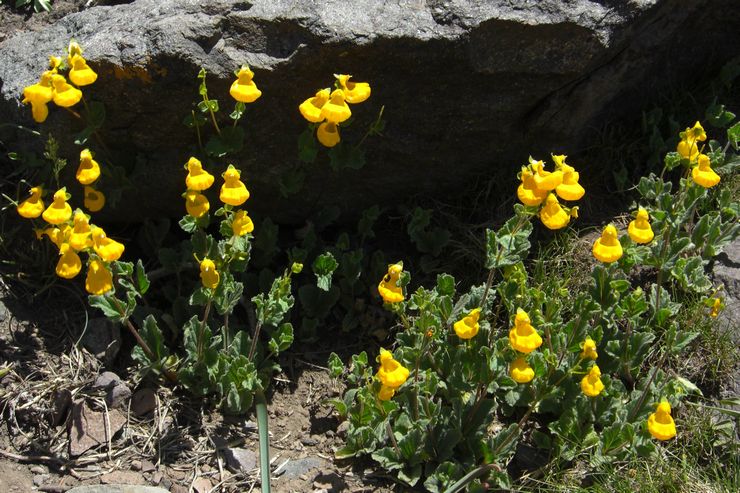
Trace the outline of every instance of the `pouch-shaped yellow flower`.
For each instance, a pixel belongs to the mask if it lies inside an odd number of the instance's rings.
[[[53,71],[45,71],[42,74],[38,83],[25,87],[23,91],[24,99],[21,101],[25,104],[31,104],[32,108],[32,116],[37,123],[44,122],[48,115],[48,109],[47,104],[53,100],[53,92],[52,81]]]
[[[543,341],[541,337],[532,325],[530,318],[526,312],[518,307],[514,322],[514,326],[509,333],[509,340],[512,348],[519,352],[527,354],[540,347]]]
[[[93,247],[96,254],[103,260],[107,262],[111,262],[119,259],[124,252],[125,246],[121,243],[108,237],[102,228],[97,227],[93,227],[91,232]]]
[[[549,193],[546,200],[545,205],[540,211],[539,214],[541,221],[548,229],[555,230],[562,229],[568,225],[571,217],[560,205],[555,194],[553,193]]]
[[[229,165],[228,169],[223,173],[224,183],[220,190],[220,199],[223,203],[234,206],[238,206],[244,203],[249,198],[250,194],[245,185],[240,179],[240,171],[234,168],[233,165]]]
[[[69,73],[69,78],[72,83],[79,87],[89,85],[95,82],[97,78],[97,74],[89,67],[85,59],[79,54],[75,54],[72,58],[70,66],[71,66]]]
[[[466,316],[454,323],[453,327],[456,334],[462,339],[470,339],[478,333],[479,329],[479,322],[478,322],[481,310],[480,308],[475,308]]]
[[[200,263],[200,276],[202,285],[207,288],[215,289],[218,285],[220,281],[220,275],[213,261],[205,257]]]
[[[113,289],[112,279],[112,275],[110,271],[102,261],[93,258],[88,264],[88,269],[85,284],[86,291],[90,294],[95,295],[102,295]]]
[[[253,81],[254,73],[250,70],[248,66],[242,66],[236,75],[237,75],[237,79],[232,84],[230,88],[230,95],[237,101],[245,103],[249,103],[253,102],[260,97],[262,93]]]
[[[55,104],[61,107],[71,107],[78,103],[82,97],[82,92],[67,82],[63,75],[55,74],[52,77],[52,82],[54,89],[53,96],[53,100]]]
[[[37,239],[41,240],[45,234],[56,247],[60,249],[62,244],[68,242],[71,230],[71,228],[65,224],[60,227],[50,227],[43,230],[36,230],[36,235]]]
[[[308,121],[312,123],[318,123],[324,120],[324,118],[321,113],[324,105],[329,101],[330,95],[329,89],[322,89],[317,92],[315,96],[307,99],[299,105],[299,110],[302,116]]]
[[[677,146],[677,152],[684,158],[688,159],[692,162],[694,161],[699,153],[698,142],[702,142],[706,140],[706,133],[698,120],[692,128],[688,128],[683,132],[680,133],[681,140],[679,142]]]
[[[715,318],[717,317],[724,306],[720,297],[716,297],[713,302],[709,315],[710,317]]]
[[[378,291],[385,303],[397,303],[404,300],[404,296],[402,288],[398,284],[403,268],[402,263],[398,263],[389,265],[387,273],[378,285]]]
[[[48,223],[54,225],[59,225],[69,220],[72,216],[72,211],[71,207],[67,202],[66,188],[61,188],[53,195],[53,201],[42,214],[43,219]]]
[[[329,121],[325,121],[319,125],[316,136],[319,142],[326,147],[333,147],[340,142],[340,133],[337,124]]]
[[[195,190],[187,190],[183,195],[185,198],[185,203],[187,214],[195,218],[199,218],[206,214],[210,208],[210,204],[206,196]]]
[[[517,196],[522,203],[528,206],[538,206],[544,201],[548,194],[547,191],[538,189],[535,183],[533,175],[531,171],[528,167],[522,168],[521,179],[521,183],[517,189]]]
[[[601,373],[598,365],[594,364],[586,375],[582,379],[580,384],[582,392],[589,397],[597,397],[604,389],[604,385],[600,379]]]
[[[654,233],[649,222],[649,214],[645,209],[639,208],[635,219],[629,223],[628,229],[628,233],[633,242],[640,244],[645,244],[650,242],[654,237]]]
[[[92,231],[87,215],[78,209],[74,214],[74,225],[70,233],[69,242],[70,246],[76,251],[80,251],[92,246],[92,239],[91,235]]]
[[[524,357],[520,356],[510,363],[509,373],[510,377],[517,383],[528,383],[533,380],[535,374],[533,368],[528,363]]]
[[[587,359],[596,360],[598,356],[598,354],[595,341],[587,336],[581,346],[582,350],[579,356],[583,359]]]
[[[322,107],[321,116],[325,119],[336,124],[345,121],[351,117],[351,111],[345,100],[344,94],[341,89],[336,89],[331,93],[329,101]]]
[[[80,153],[80,163],[76,173],[76,178],[81,185],[90,185],[98,179],[100,175],[100,168],[98,163],[93,158],[89,149],[83,149]]]
[[[21,217],[32,219],[41,216],[44,211],[45,206],[41,197],[44,189],[40,186],[30,188],[30,197],[20,203],[17,207],[17,211]]]
[[[384,386],[388,387],[395,390],[403,384],[407,379],[410,371],[394,359],[392,353],[382,348],[381,347],[379,357],[380,367],[376,375],[376,376]]]
[[[105,195],[101,192],[97,190],[90,186],[84,186],[84,198],[83,203],[85,208],[92,212],[97,212],[101,210],[105,204]]]
[[[235,212],[232,223],[232,231],[235,236],[243,236],[254,231],[254,225],[251,219],[244,210],[239,210]]]
[[[595,241],[592,250],[594,257],[598,260],[605,263],[611,263],[620,259],[623,254],[623,249],[618,239],[617,230],[613,225],[609,224],[604,229],[600,238]]]
[[[656,411],[649,416],[647,423],[648,430],[653,437],[662,441],[668,440],[676,436],[676,428],[675,423],[671,415],[671,408],[670,403],[663,399],[658,405]]]
[[[67,243],[63,243],[61,246],[59,251],[60,255],[55,271],[58,276],[67,279],[71,279],[78,275],[82,267],[81,259],[71,246]]]
[[[700,154],[698,157],[698,164],[692,170],[692,178],[695,183],[705,188],[709,188],[717,185],[720,181],[720,177],[710,166],[710,160],[708,156],[704,154]]]
[[[550,191],[555,190],[557,186],[561,184],[563,180],[563,172],[559,170],[551,172],[545,171],[543,162],[541,161],[532,162],[531,165],[534,172],[534,181],[538,189],[545,191]]]
[[[393,397],[395,393],[395,389],[384,385],[381,385],[381,387],[378,393],[378,397],[381,401],[385,401],[389,400]]]
[[[75,55],[82,55],[83,51],[82,47],[74,40],[70,40],[67,51],[67,62],[69,66],[73,66],[73,59]]]
[[[346,102],[353,104],[360,103],[368,99],[371,93],[371,89],[369,83],[365,82],[353,82],[348,80],[353,76],[349,75],[341,74],[335,76],[344,95]]]
[[[563,163],[560,169],[563,174],[563,179],[561,184],[557,186],[555,190],[557,195],[564,200],[576,201],[583,197],[585,190],[579,183],[579,173],[572,167]]]
[[[203,169],[201,161],[194,157],[191,157],[186,165],[188,172],[185,182],[188,190],[201,191],[208,189],[214,182],[215,177]]]

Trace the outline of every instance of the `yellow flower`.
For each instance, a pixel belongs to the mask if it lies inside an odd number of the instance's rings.
[[[107,236],[103,229],[98,227],[93,227],[91,232],[93,248],[96,254],[101,257],[104,261],[109,262],[117,260],[120,258],[125,248],[123,244],[107,237]]]
[[[521,183],[517,190],[517,196],[522,203],[528,206],[538,206],[544,201],[548,194],[548,191],[539,190],[536,186],[532,172],[529,168],[526,167],[522,169],[521,178]]]
[[[340,142],[340,138],[339,129],[336,123],[327,121],[320,124],[317,130],[317,138],[320,143],[326,147],[333,147]]]
[[[548,229],[555,230],[565,228],[569,223],[571,216],[560,205],[555,194],[549,193],[546,200],[545,206],[540,210],[539,215],[542,222]]]
[[[381,401],[385,401],[389,400],[393,397],[395,393],[395,389],[384,385],[381,385],[381,387],[378,393],[378,397]]]
[[[44,212],[45,206],[41,198],[44,189],[40,186],[30,188],[30,197],[22,202],[17,207],[17,211],[19,215],[25,218],[37,218]]]
[[[213,261],[205,257],[200,263],[200,275],[201,281],[203,286],[207,288],[215,289],[218,285],[220,281],[220,276]]]
[[[388,387],[395,390],[403,384],[407,379],[410,371],[394,359],[392,353],[382,348],[381,347],[379,357],[380,367],[376,375],[376,376],[384,386]]]
[[[47,104],[52,101],[54,94],[52,86],[53,71],[45,71],[42,74],[38,83],[25,87],[23,91],[24,99],[21,101],[25,104],[31,103],[32,109],[32,116],[37,123],[44,122],[48,115],[48,109]]]
[[[604,390],[604,386],[600,378],[601,374],[598,365],[594,364],[588,373],[583,378],[580,383],[582,392],[589,397],[596,397]]]
[[[343,92],[347,102],[353,104],[360,103],[368,99],[371,93],[371,89],[369,84],[365,82],[350,82],[351,75],[340,74],[335,76],[337,79],[340,87]]]
[[[557,186],[555,190],[557,195],[564,200],[576,201],[583,197],[585,190],[579,183],[579,173],[572,167],[563,162],[560,168],[563,174],[563,179],[561,184]]]
[[[234,168],[233,165],[229,165],[228,169],[223,173],[224,183],[220,190],[220,199],[223,203],[234,206],[238,206],[244,203],[249,198],[250,194],[245,185],[240,179],[240,171]]]
[[[73,62],[74,55],[82,55],[83,51],[80,45],[74,40],[70,40],[68,46],[68,50],[67,59],[68,65],[72,66]]]
[[[66,203],[67,199],[66,188],[61,188],[53,195],[53,201],[42,214],[43,219],[48,223],[54,225],[59,225],[69,220],[72,216],[72,210],[70,205]]]
[[[317,92],[315,96],[307,99],[299,105],[299,111],[306,120],[312,123],[317,123],[323,121],[324,117],[321,115],[321,111],[324,105],[329,101],[330,95],[329,89],[322,89]]]
[[[99,165],[92,157],[92,155],[89,149],[83,149],[80,154],[80,163],[76,173],[76,177],[79,183],[83,185],[90,185],[98,179],[100,175],[100,169]]]
[[[609,224],[604,229],[600,238],[595,241],[592,250],[594,257],[598,260],[605,263],[611,263],[618,260],[622,257],[623,251],[622,247],[617,237],[617,230],[613,225]]]
[[[715,318],[717,317],[724,306],[723,307],[722,301],[720,297],[716,297],[713,302],[712,307],[710,313],[710,317]]]
[[[88,66],[86,61],[80,54],[75,54],[72,58],[70,65],[69,78],[75,85],[79,87],[89,85],[95,82],[97,78],[97,74]]]
[[[510,364],[509,373],[512,379],[518,383],[528,383],[534,379],[534,371],[523,356],[517,358]]]
[[[542,161],[535,161],[531,160],[531,165],[534,172],[534,178],[535,184],[539,190],[546,191],[551,191],[556,189],[563,181],[563,172],[559,170],[549,172],[544,170],[544,165]]]
[[[479,324],[478,322],[481,310],[480,308],[475,308],[466,316],[460,320],[454,323],[453,327],[456,334],[462,339],[470,339],[478,333],[479,329]]]
[[[398,284],[404,266],[400,262],[395,264],[389,265],[387,273],[378,285],[378,291],[380,295],[386,303],[397,303],[404,300],[404,296],[402,288]]]
[[[720,176],[710,168],[710,160],[708,156],[704,154],[699,154],[698,159],[698,164],[692,170],[692,180],[704,188],[709,188],[717,185],[720,181]]]
[[[684,158],[688,159],[693,162],[699,153],[698,142],[702,142],[706,140],[706,133],[698,120],[692,128],[688,128],[683,132],[680,133],[681,140],[679,142],[677,146],[677,152]]]
[[[581,345],[582,349],[580,356],[583,359],[587,359],[596,360],[598,356],[596,345],[595,341],[590,338],[591,337],[587,337]]]
[[[237,210],[233,218],[232,225],[232,231],[235,236],[243,236],[254,231],[254,225],[251,219],[244,210]]]
[[[49,67],[50,71],[56,72],[61,65],[62,63],[62,59],[63,58],[51,55],[49,57]]]
[[[113,289],[112,279],[112,275],[110,271],[102,261],[98,260],[91,260],[88,265],[88,270],[85,283],[85,287],[88,293],[95,295],[102,295]]]
[[[105,195],[101,192],[97,190],[90,186],[84,186],[84,199],[83,203],[85,208],[92,212],[98,212],[104,207],[105,203]]]
[[[649,221],[649,214],[645,209],[639,208],[635,219],[629,223],[628,230],[629,237],[636,243],[641,244],[649,243],[655,237]]]
[[[213,183],[215,179],[214,176],[203,169],[202,164],[197,158],[191,157],[186,164],[188,171],[185,182],[188,190],[201,191],[208,189]]]
[[[651,414],[648,419],[647,424],[648,430],[653,437],[662,441],[668,440],[676,436],[676,428],[675,423],[671,415],[671,408],[670,403],[665,400],[663,400],[658,404],[656,412]]]
[[[70,246],[76,251],[80,251],[92,246],[92,241],[91,236],[92,230],[87,215],[78,209],[74,214],[74,225],[71,231],[69,242]]]
[[[341,89],[336,89],[331,93],[329,101],[323,105],[321,112],[321,117],[333,123],[340,123],[349,119],[351,115],[351,111],[345,100],[344,94]]]
[[[82,97],[82,93],[80,90],[69,84],[63,76],[55,73],[52,77],[52,83],[54,88],[53,97],[54,103],[61,107],[70,107],[78,103]]]
[[[248,66],[243,65],[237,73],[237,79],[232,84],[230,88],[230,95],[237,101],[245,103],[249,103],[253,102],[261,96],[262,92],[257,87],[253,80],[254,73],[250,70]]]
[[[72,249],[68,243],[63,243],[59,249],[60,257],[55,270],[57,275],[65,279],[72,279],[80,272],[82,265],[80,258],[73,248]]]
[[[200,218],[208,212],[210,205],[206,196],[197,191],[191,190],[187,190],[183,195],[185,198],[185,204],[187,212],[189,215],[195,218]]]
[[[526,312],[518,307],[515,319],[515,326],[509,331],[509,341],[514,350],[527,354],[540,347],[542,343],[542,339],[531,324],[530,318]]]
[[[43,230],[36,230],[36,235],[39,240],[45,235],[58,247],[56,248],[61,248],[62,244],[68,241],[70,235],[71,229],[67,224],[61,226],[61,228],[53,227],[47,228]]]

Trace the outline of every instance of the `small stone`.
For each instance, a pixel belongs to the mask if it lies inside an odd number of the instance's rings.
[[[326,467],[326,461],[316,457],[308,457],[289,461],[282,469],[285,479],[295,479],[302,475],[308,474],[309,471],[313,469],[318,469],[320,470]]]
[[[189,493],[189,489],[186,487],[176,483],[175,483],[170,486],[170,493]]]
[[[243,424],[243,428],[248,431],[257,431],[258,427],[258,426],[255,422],[250,420],[251,421],[247,421]]]
[[[209,479],[204,477],[198,477],[193,483],[193,489],[198,493],[208,493],[211,489],[213,485]]]
[[[47,474],[38,474],[33,476],[33,483],[36,487],[40,487],[41,486],[47,482],[50,476]]]
[[[30,472],[36,474],[44,474],[48,473],[47,469],[43,466],[39,465],[35,465],[30,468]]]
[[[127,419],[119,410],[111,409],[107,413],[94,411],[82,401],[74,404],[68,424],[69,444],[69,454],[77,457],[89,449],[105,443],[124,427]],[[112,436],[106,436],[109,429]]]
[[[349,421],[342,421],[337,428],[336,432],[339,437],[344,438],[346,437],[348,429],[349,429]]]
[[[114,471],[100,476],[100,480],[101,484],[118,485],[144,485],[145,483],[144,479],[139,473],[132,471]]]
[[[96,379],[93,385],[93,389],[108,389],[116,386],[123,382],[117,374],[107,371],[99,375]]]
[[[235,472],[248,472],[254,470],[257,466],[257,456],[254,451],[242,448],[227,448],[223,450],[227,465],[228,468]]]
[[[134,471],[141,471],[142,467],[142,462],[139,460],[133,460],[131,463],[131,469]]]
[[[156,395],[153,389],[147,388],[142,388],[133,394],[130,405],[133,413],[138,416],[143,416],[153,411],[156,407]]]
[[[154,471],[156,468],[155,464],[148,460],[144,460],[141,464],[141,468],[142,472],[147,472]]]
[[[155,471],[151,476],[150,482],[153,484],[158,485],[162,481],[163,477],[163,473],[158,471]]]
[[[121,347],[121,337],[119,324],[114,323],[104,317],[100,317],[89,320],[87,327],[81,341],[83,346],[99,359],[103,361],[107,364],[112,364]]]
[[[173,483],[170,479],[165,476],[163,476],[157,484],[162,487],[166,489],[170,490],[173,485]]]
[[[131,391],[126,383],[120,382],[119,384],[109,389],[105,397],[107,406],[110,408],[115,408],[120,407],[132,396]]]
[[[318,444],[319,442],[316,438],[312,437],[305,437],[300,440],[300,441],[303,445],[308,446],[314,446]]]

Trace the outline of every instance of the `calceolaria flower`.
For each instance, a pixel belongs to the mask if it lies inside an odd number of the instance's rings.
[[[54,90],[53,93],[53,100],[55,104],[61,107],[71,107],[78,103],[82,97],[82,92],[67,82],[63,75],[55,74],[52,77],[52,82]]]
[[[394,390],[401,386],[407,379],[410,371],[394,359],[391,352],[381,348],[379,358],[380,367],[376,375],[376,376],[384,386]]]
[[[524,205],[531,206],[537,206],[541,204],[548,195],[547,191],[538,189],[535,183],[533,175],[531,171],[528,167],[522,168],[521,177],[521,183],[517,189],[517,196]]]
[[[319,125],[316,135],[319,142],[326,147],[330,148],[333,147],[341,141],[340,137],[339,128],[336,123],[327,120]]]
[[[391,399],[395,394],[395,389],[393,388],[388,387],[382,384],[378,393],[378,399],[382,401],[386,401]]]
[[[111,262],[119,259],[123,253],[125,248],[123,244],[108,237],[103,229],[98,227],[92,227],[91,233],[93,248],[96,254],[103,260],[107,262]]]
[[[558,166],[558,168],[563,174],[562,183],[556,187],[555,192],[562,199],[570,201],[576,201],[582,198],[585,193],[585,189],[579,184],[579,172],[575,171],[575,169],[565,163],[566,155],[552,155],[553,159]]]
[[[628,233],[633,242],[640,244],[645,244],[650,242],[654,237],[654,233],[649,222],[649,214],[645,209],[639,208],[635,219],[629,223],[628,229]]]
[[[549,193],[546,200],[545,206],[540,210],[539,215],[541,221],[548,229],[555,230],[561,229],[567,226],[571,218],[571,214],[567,213],[561,206],[554,193]]]
[[[680,133],[681,140],[679,142],[677,146],[677,152],[684,158],[688,159],[692,162],[694,161],[699,153],[698,142],[702,142],[706,140],[706,133],[698,120],[692,128],[688,128],[683,132]]]
[[[606,263],[611,263],[620,259],[623,254],[623,249],[618,239],[617,230],[613,225],[609,224],[604,229],[600,238],[597,239],[593,245],[592,252],[595,258],[600,261]]]
[[[183,195],[185,199],[185,205],[187,214],[195,218],[199,218],[206,214],[210,208],[210,204],[206,196],[195,190],[187,190]]]
[[[97,190],[90,186],[84,186],[84,198],[83,203],[85,208],[92,212],[97,212],[101,210],[105,204],[105,195],[101,192]]]
[[[21,101],[25,104],[31,104],[32,108],[32,115],[35,122],[40,123],[45,121],[48,115],[48,109],[47,104],[52,101],[53,97],[52,76],[55,74],[51,71],[44,71],[38,83],[25,87],[23,91],[24,99]]]
[[[250,194],[245,185],[240,179],[240,171],[233,167],[233,165],[229,165],[227,170],[222,175],[224,182],[220,190],[220,200],[227,205],[238,206],[244,203],[249,198]]]
[[[711,162],[708,156],[704,154],[699,154],[696,166],[692,168],[692,178],[695,183],[705,188],[710,188],[716,185],[720,182],[720,177],[710,166]]]
[[[648,430],[653,437],[662,441],[668,440],[676,436],[676,428],[675,423],[671,415],[671,407],[669,402],[663,399],[658,405],[656,411],[649,416],[647,423]]]
[[[200,276],[202,285],[207,288],[215,289],[218,285],[220,281],[220,276],[213,261],[205,257],[200,263]]]
[[[538,189],[544,191],[551,191],[556,189],[563,181],[563,172],[559,170],[549,172],[544,170],[544,163],[541,161],[534,161],[531,157],[530,160],[531,166],[534,172],[534,180]]]
[[[397,303],[404,300],[404,296],[402,287],[398,285],[403,268],[403,264],[400,262],[395,264],[389,265],[387,273],[378,285],[378,291],[385,303]]]
[[[480,308],[475,308],[466,316],[454,323],[453,327],[456,334],[462,339],[470,339],[478,333],[479,329],[479,322],[478,322],[481,310]]]
[[[587,336],[581,346],[582,350],[579,356],[583,359],[587,359],[596,360],[598,356],[598,354],[595,341]]]
[[[197,158],[191,157],[186,165],[188,172],[185,182],[188,190],[201,191],[208,189],[213,184],[215,179],[214,176],[203,169],[202,164]]]
[[[512,348],[519,352],[527,354],[540,347],[543,341],[541,337],[532,325],[529,315],[522,309],[518,307],[514,322],[514,326],[509,333],[509,340]]]
[[[74,40],[70,40],[67,51],[67,62],[70,67],[73,63],[73,58],[77,55],[82,55],[83,53],[82,47]]]
[[[520,356],[510,363],[509,373],[510,377],[517,383],[528,383],[532,381],[535,374],[533,368],[528,363],[524,357]]]
[[[598,365],[594,364],[589,371],[583,378],[580,383],[582,392],[589,397],[597,397],[604,389],[604,385],[600,379],[601,373]]]
[[[248,215],[246,211],[242,210],[237,210],[234,215],[232,223],[232,231],[235,236],[243,236],[254,231],[254,225],[252,220]]]
[[[69,242],[70,246],[76,251],[81,251],[93,245],[91,237],[92,230],[87,215],[79,209],[74,212],[74,225],[70,233]]]
[[[257,87],[253,80],[254,73],[244,64],[236,74],[237,78],[232,84],[230,88],[230,95],[237,101],[245,103],[249,103],[253,102],[261,96],[262,92]]]
[[[72,211],[71,207],[67,202],[67,197],[66,188],[61,188],[53,195],[53,201],[42,214],[43,219],[48,223],[54,225],[58,225],[68,221],[72,216]]]
[[[60,248],[63,243],[67,242],[70,235],[71,229],[68,225],[64,224],[60,228],[56,227],[51,227],[41,230],[36,230],[36,235],[37,239],[41,240],[44,235],[48,237],[53,244]]]
[[[72,58],[70,65],[69,78],[72,83],[79,87],[89,85],[95,82],[97,78],[97,74],[88,66],[86,60],[79,54],[75,54]]]
[[[324,120],[324,118],[321,113],[324,105],[329,101],[330,95],[329,89],[322,89],[317,92],[315,96],[307,99],[299,105],[299,110],[302,116],[308,121],[312,123],[318,123]]]
[[[89,149],[83,149],[80,153],[80,163],[76,173],[76,178],[81,185],[89,185],[96,181],[99,177],[101,172],[99,164],[93,158]]]
[[[349,119],[351,115],[351,111],[345,100],[345,96],[341,89],[336,89],[331,93],[329,101],[322,106],[321,116],[328,121],[334,123],[340,123]]]
[[[352,104],[360,103],[366,100],[370,97],[371,91],[370,85],[366,82],[352,82],[348,80],[353,76],[349,75],[341,74],[335,76],[344,95],[346,102]]]
[[[112,274],[103,262],[96,259],[94,259],[89,262],[85,285],[86,290],[89,294],[96,295],[102,295],[112,290],[113,289]]]
[[[712,303],[711,309],[709,315],[710,317],[714,318],[718,317],[719,314],[724,307],[722,300],[720,297],[716,297]]]
[[[82,267],[81,259],[71,246],[67,243],[63,243],[59,250],[60,258],[56,266],[55,272],[60,277],[67,279],[72,279],[79,273]]]
[[[44,211],[45,206],[41,198],[44,189],[41,186],[31,187],[30,192],[30,197],[22,202],[17,207],[17,211],[21,217],[32,219],[41,216]]]

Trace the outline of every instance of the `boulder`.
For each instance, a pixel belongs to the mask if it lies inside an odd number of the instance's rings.
[[[66,16],[41,31],[17,33],[0,43],[0,120],[37,128],[19,97],[24,86],[36,82],[50,54],[62,51],[71,37],[77,39],[100,78],[85,91],[88,99],[105,102],[107,118],[99,134],[108,151],[95,139],[88,144],[107,162],[125,168],[133,183],[124,194],[125,207],[106,209],[109,219],[128,220],[163,214],[176,217],[183,213],[183,165],[195,150],[196,134],[182,124],[198,96],[196,75],[201,67],[207,69],[210,94],[228,113],[233,104],[227,92],[235,70],[244,62],[252,68],[263,97],[248,106],[242,124],[246,132],[244,150],[236,156],[207,163],[210,171],[220,174],[230,161],[240,168],[252,194],[247,208],[282,221],[299,222],[322,206],[337,205],[350,214],[372,204],[394,205],[411,193],[456,194],[474,177],[495,178],[505,192],[530,153],[544,159],[550,152],[571,153],[590,144],[595,131],[607,123],[634,116],[665,89],[709,75],[740,52],[740,16],[725,15],[735,7],[733,0],[707,0],[677,4],[668,0],[547,0],[526,2],[455,0],[326,0],[137,0],[125,4],[94,6]],[[333,73],[347,73],[372,85],[372,98],[355,108],[356,122],[342,134],[347,142],[357,142],[383,105],[386,124],[382,137],[370,137],[365,167],[333,172],[323,151],[314,164],[301,164],[297,157],[297,137],[307,126],[297,110],[299,103],[333,82]],[[44,126],[62,143],[62,151],[73,164],[80,149],[70,143],[82,126],[68,113],[55,107]],[[288,198],[280,195],[280,179],[305,174],[302,191]],[[584,170],[589,163],[574,163]],[[79,187],[69,189],[79,197]]]

